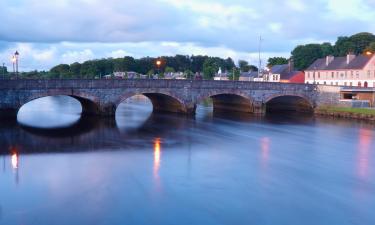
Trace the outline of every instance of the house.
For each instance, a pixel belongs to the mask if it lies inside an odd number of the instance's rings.
[[[216,75],[215,74],[214,80],[229,80],[228,75],[228,73],[226,72],[222,72],[222,70],[220,67],[219,70]]]
[[[293,60],[289,60],[289,64],[276,65],[272,66],[269,71],[269,72],[264,74],[263,79],[266,82],[272,82],[291,83],[304,83],[305,79],[305,76],[303,71],[298,71],[294,70],[294,67]]]
[[[258,77],[258,72],[256,71],[251,71],[247,72],[241,72],[240,74],[239,81],[255,81]]]
[[[364,55],[360,55],[348,54],[347,56],[341,57],[328,56],[324,58],[317,59],[316,61],[305,70],[305,82],[308,83],[313,84],[313,83],[317,84],[332,85],[353,87],[351,86],[364,87],[375,87],[375,55],[369,53]]]

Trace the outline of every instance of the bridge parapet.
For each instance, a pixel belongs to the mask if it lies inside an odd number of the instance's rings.
[[[339,100],[339,88],[306,84],[279,83],[265,82],[231,81],[191,80],[175,80],[133,79],[121,80],[123,79],[50,79],[22,79],[20,80],[0,80],[0,111],[7,112],[17,112],[22,105],[34,99],[47,96],[58,95],[67,95],[75,98],[81,102],[84,113],[104,115],[114,115],[117,106],[123,100],[134,95],[143,94],[151,99],[155,110],[168,111],[184,113],[194,113],[196,105],[206,98],[215,98],[217,105],[224,109],[227,103],[229,109],[237,109],[245,112],[264,113],[267,102],[276,97],[289,96],[294,96],[303,100],[314,107],[324,104],[334,104],[334,102]]]

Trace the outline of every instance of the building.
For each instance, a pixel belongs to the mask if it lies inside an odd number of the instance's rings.
[[[310,84],[317,83],[315,84],[334,85],[338,86],[359,87],[375,87],[375,56],[372,54],[360,55],[348,54],[347,56],[341,57],[328,56],[324,58],[317,59],[314,63],[307,68],[305,72],[305,82]]]
[[[294,68],[293,60],[290,60],[288,64],[276,65],[272,66],[269,71],[269,72],[264,74],[263,77],[263,81],[268,82],[272,82],[293,83],[304,83],[305,81],[305,76],[303,71],[295,71]]]
[[[228,75],[229,75],[228,72],[222,72],[222,70],[220,67],[219,70],[216,75],[215,74],[214,80],[229,80]]]
[[[257,77],[258,79],[258,72],[256,71],[251,71],[247,72],[241,72],[240,74],[239,81],[255,81],[256,79]]]

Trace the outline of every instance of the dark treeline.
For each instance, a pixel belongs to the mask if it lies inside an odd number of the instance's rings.
[[[161,74],[165,72],[176,71],[182,72],[189,74],[201,73],[205,79],[212,79],[219,69],[220,67],[224,71],[233,71],[237,67],[231,58],[223,59],[218,57],[200,56],[193,56],[178,55],[174,56],[165,56],[156,58],[150,57],[146,57],[138,59],[128,56],[121,58],[112,58],[84,61],[86,62],[80,63],[76,62],[72,64],[61,64],[54,67],[48,72],[39,72],[35,71],[21,74],[23,78],[85,78],[89,79],[102,77],[115,72],[119,72],[132,71],[141,74]],[[240,68],[244,71],[257,68],[253,67],[247,63],[243,63],[242,68]],[[157,66],[156,61],[161,60],[160,66]]]
[[[344,36],[338,38],[334,45],[328,42],[320,44],[312,44],[300,45],[295,48],[291,53],[294,63],[295,67],[300,70],[304,70],[313,63],[316,59],[324,57],[329,55],[338,56],[344,56],[350,53],[357,54],[363,54],[367,51],[374,53],[375,51],[375,35],[371,33],[363,32],[352,35],[353,36],[348,37]]]
[[[234,62],[230,57],[225,59],[217,57],[204,56],[198,55],[199,56],[176,55],[177,56],[147,57],[137,59],[130,56],[126,56],[122,58],[111,58],[92,60],[86,61],[82,63],[62,64],[55,66],[48,71],[37,71],[23,72],[19,74],[18,78],[24,78],[29,79],[36,78],[59,79],[79,78],[90,79],[95,79],[102,78],[115,72],[135,72],[139,74],[150,75],[158,74],[161,78],[165,72],[183,72],[186,76],[186,78],[194,79],[194,74],[198,73],[205,79],[212,79],[221,67],[222,72],[227,72],[229,79],[237,79],[240,72],[257,71],[257,67],[250,65],[247,61],[241,60],[239,62],[239,68],[237,68]],[[5,77],[17,77],[12,73],[8,73],[5,67]],[[158,67],[157,61],[162,62]]]

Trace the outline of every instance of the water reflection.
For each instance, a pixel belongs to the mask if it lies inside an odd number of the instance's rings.
[[[264,138],[261,138],[260,143],[261,141],[261,161],[263,166],[267,166],[268,164],[269,157],[270,151],[269,153],[270,149],[270,138],[266,137],[262,137]]]
[[[373,132],[372,130],[361,128],[359,131],[359,144],[358,148],[359,152],[358,157],[358,175],[363,179],[368,179],[370,175],[369,173],[369,169],[371,154],[370,156],[371,150],[370,152],[372,145],[372,138],[374,137]]]
[[[155,138],[154,141],[154,168],[153,170],[154,174],[154,178],[157,180],[159,180],[159,171],[160,167],[161,151],[161,142],[160,138]]]
[[[18,122],[23,125],[28,127],[43,128],[61,128],[68,127],[75,123],[80,119],[80,115],[82,111],[82,108],[78,100],[68,96],[51,96],[49,97],[45,97],[34,100],[22,106],[19,111],[17,117]]]
[[[50,130],[37,130],[6,121],[0,123],[0,153],[3,157],[3,171],[0,175],[0,224],[58,224],[99,224],[208,224],[302,224],[306,225],[325,224],[351,225],[354,217],[359,224],[375,224],[375,217],[371,209],[375,207],[375,190],[373,150],[374,126],[370,124],[360,124],[350,121],[325,120],[312,118],[262,118],[246,115],[237,117],[233,114],[215,115],[206,107],[199,107],[195,118],[166,114],[148,114],[149,106],[122,104],[117,113],[116,123],[113,119],[83,119],[71,129]],[[23,181],[15,187],[14,177],[19,171]]]

